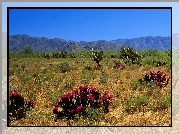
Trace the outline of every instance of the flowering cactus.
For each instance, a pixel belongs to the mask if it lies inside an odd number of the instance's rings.
[[[16,91],[12,91],[11,94],[10,98],[10,102],[11,102],[9,106],[9,115],[16,118],[17,119],[19,119],[26,116],[26,112],[30,107],[34,107],[34,102],[35,104],[34,100],[30,99],[32,100],[27,101],[25,100],[23,96],[22,96]]]
[[[166,78],[166,74],[165,73],[161,71],[155,72],[151,70],[150,73],[146,72],[145,73],[142,81],[148,82],[152,81],[156,84],[160,86],[162,86],[167,85],[170,79],[170,76]]]
[[[158,62],[157,60],[157,65],[155,66],[159,67],[157,66],[162,66],[166,65],[166,62],[163,62],[159,60]]]
[[[111,95],[109,95],[109,91],[107,89],[102,97],[100,94],[100,91],[96,89],[97,88],[90,86],[86,85],[84,86],[80,86],[72,91],[73,92],[68,92],[67,94],[63,94],[58,100],[57,98],[57,102],[54,102],[53,107],[53,113],[56,115],[55,120],[56,122],[58,118],[61,118],[66,117],[67,121],[68,119],[72,119],[74,118],[76,114],[85,115],[86,113],[85,109],[90,107],[95,109],[98,108],[102,107],[106,113],[109,112],[109,105],[112,100],[113,96]],[[60,108],[61,110],[58,109]]]

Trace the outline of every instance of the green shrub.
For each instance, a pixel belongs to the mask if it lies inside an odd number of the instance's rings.
[[[152,100],[150,104],[150,108],[154,110],[154,111],[161,110],[165,109],[171,106],[171,96],[168,94],[164,94],[164,95],[160,93],[157,95],[156,96],[153,100]]]
[[[137,78],[133,80],[132,81],[129,86],[131,86],[129,87],[133,90],[137,90],[136,89],[141,86],[141,83],[140,83],[138,78]]]
[[[93,109],[95,108],[90,107],[88,108],[86,108],[86,118],[90,120],[88,121],[99,121],[103,119],[105,114],[103,109],[101,108]]]
[[[26,45],[20,52],[20,53],[25,54],[32,54],[33,48],[32,50],[32,45]]]
[[[62,73],[71,71],[72,69],[72,68],[69,62],[67,61],[63,62],[59,65],[59,68]]]
[[[16,74],[15,73],[15,69],[10,69],[9,72],[9,76],[12,75]]]
[[[172,96],[168,95],[164,94],[166,95],[162,95],[159,100],[160,104],[159,102],[161,108],[163,109],[168,108],[171,104],[171,97]]]
[[[107,75],[103,75],[100,79],[100,83],[107,83],[108,81],[108,76]]]
[[[124,100],[124,107],[127,112],[132,113],[136,111],[137,109],[140,110],[142,110],[139,108],[143,105],[148,105],[149,99],[149,97],[147,93],[143,93],[143,94],[138,96],[134,96],[130,97],[131,96],[126,96]]]
[[[40,81],[40,83],[43,82],[48,81],[52,81],[54,77],[54,75],[50,73],[41,73],[41,74],[36,76],[35,78],[35,82],[39,83]]]
[[[83,70],[81,76],[81,82],[84,84],[88,84],[91,78],[90,75],[90,71],[86,70]]]
[[[74,84],[74,81],[71,79],[70,79],[66,81],[65,84],[65,88],[73,88]]]

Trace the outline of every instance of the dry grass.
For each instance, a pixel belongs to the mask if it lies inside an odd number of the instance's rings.
[[[76,59],[68,59],[74,69],[71,71],[63,73],[60,72],[56,66],[66,59],[49,59],[51,60],[34,58],[34,59],[16,59],[10,58],[10,69],[15,71],[9,77],[9,91],[14,90],[14,89],[20,92],[24,97],[29,98],[35,99],[35,108],[28,112],[25,119],[16,120],[10,122],[9,126],[75,126],[83,123],[87,126],[171,126],[171,104],[166,108],[160,109],[158,110],[154,108],[154,105],[150,105],[150,102],[154,102],[156,94],[160,93],[162,95],[170,95],[171,91],[170,86],[171,82],[165,87],[161,88],[160,90],[154,89],[149,98],[148,105],[139,107],[134,111],[132,113],[125,110],[124,103],[126,96],[139,96],[148,92],[148,89],[143,87],[138,86],[135,90],[131,89],[130,85],[133,80],[137,78],[142,78],[142,73],[151,69],[156,71],[160,70],[165,72],[169,77],[171,72],[168,71],[167,67],[152,67],[148,65],[137,67],[126,66],[123,70],[109,68],[109,64],[113,64],[113,62],[109,60],[108,64],[102,61],[103,70],[105,73],[108,80],[104,83],[100,83],[100,78],[103,77],[100,70],[94,70],[89,73],[96,73],[96,78],[90,78],[87,80],[87,84],[101,90],[102,92],[107,89],[114,95],[114,99],[109,109],[109,113],[106,114],[104,118],[99,122],[91,121],[93,122],[85,122],[84,120],[80,120],[81,122],[70,121],[60,120],[58,122],[54,122],[54,116],[52,110],[52,105],[56,98],[60,96],[64,93],[73,90],[74,88],[84,84],[81,80],[82,72],[84,68],[84,64],[88,63],[93,66],[96,64],[88,59],[80,59],[86,63],[83,63],[75,64]],[[65,85],[68,80],[72,80],[74,84],[72,88],[65,88]],[[21,65],[26,64],[29,70],[29,72],[22,71]],[[19,67],[14,67],[15,62],[19,64]]]

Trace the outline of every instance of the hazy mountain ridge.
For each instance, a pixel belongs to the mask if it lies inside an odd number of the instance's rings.
[[[76,51],[85,49],[90,50],[93,48],[95,49],[93,50],[107,50],[109,49],[114,50],[118,50],[123,44],[128,45],[133,48],[136,49],[146,49],[150,48],[159,50],[163,50],[170,49],[171,47],[171,37],[159,37],[161,36],[154,37],[150,36],[137,38],[129,39],[118,39],[110,41],[101,40],[89,42],[83,41],[78,42],[72,41],[68,41],[64,39],[59,38],[49,39],[44,37],[38,38],[40,37],[32,37],[28,35],[24,34],[23,35],[17,34],[19,35],[15,35],[9,36],[9,50],[12,51],[17,51],[21,49],[26,45],[32,45],[34,51],[60,51],[64,50],[69,51]],[[176,44],[179,37],[178,34],[173,34],[173,39],[176,38],[176,42],[172,40],[173,46],[175,42]]]

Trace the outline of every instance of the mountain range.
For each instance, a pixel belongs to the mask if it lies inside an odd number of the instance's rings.
[[[49,39],[45,37],[38,38],[40,37],[32,37],[28,35],[24,34],[22,35],[19,34],[15,35],[9,36],[9,50],[12,51],[18,51],[25,47],[27,45],[32,45],[33,51],[40,52],[46,52],[63,51],[61,50],[70,51],[89,50],[93,49],[96,50],[118,50],[123,45],[128,45],[132,48],[137,50],[144,49],[151,49],[164,50],[171,49],[171,37],[163,37],[159,36],[153,37],[152,36],[142,37],[130,39],[118,39],[109,41],[103,40],[94,41],[90,42],[82,41],[78,42],[69,40],[68,42],[67,40],[60,38]],[[173,34],[172,37],[172,45],[174,46],[179,44],[179,34]],[[2,33],[3,38],[7,37],[7,33]],[[8,39],[4,39],[5,43]]]

